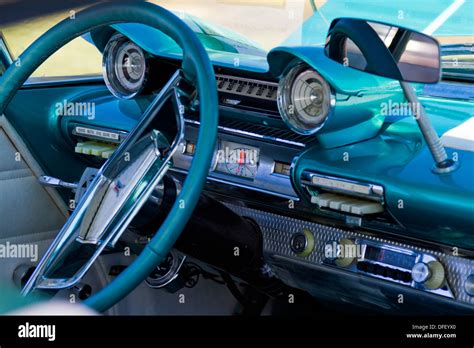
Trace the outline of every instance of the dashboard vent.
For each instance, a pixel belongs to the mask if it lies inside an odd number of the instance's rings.
[[[280,118],[277,103],[277,99],[278,83],[274,82],[265,81],[227,75],[217,74],[216,79],[217,86],[219,97],[219,104],[225,106],[233,107],[233,108],[266,113],[270,117]]]
[[[216,75],[217,87],[219,92],[242,96],[274,101],[276,102],[277,98],[278,83],[264,81],[224,75]]]

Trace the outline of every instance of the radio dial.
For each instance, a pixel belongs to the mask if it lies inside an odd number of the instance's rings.
[[[436,261],[432,261],[428,263],[419,262],[413,266],[412,271],[412,279],[417,283],[422,284],[428,289],[434,290],[440,288],[443,284],[445,280],[445,271],[443,266],[440,262]]]
[[[412,269],[412,279],[417,283],[423,283],[427,281],[430,277],[431,276],[431,272],[427,264],[422,262],[418,262],[420,263],[416,263]]]

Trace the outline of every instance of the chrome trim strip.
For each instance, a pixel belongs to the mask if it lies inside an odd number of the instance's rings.
[[[305,170],[302,174],[302,179],[301,183],[308,186],[325,189],[329,191],[339,192],[345,194],[352,196],[356,196],[365,198],[369,198],[375,199],[379,201],[383,201],[384,197],[384,188],[379,185],[353,180],[321,174],[316,173]],[[356,186],[367,190],[367,193],[365,193],[343,188],[330,186],[322,184],[318,184],[313,182],[313,178],[318,178],[322,179]]]
[[[8,69],[9,65],[11,65],[13,62],[13,57],[10,50],[5,38],[4,37],[2,33],[0,31],[0,52],[2,53],[6,60],[7,66],[5,66],[5,69]]]
[[[256,187],[246,185],[219,178],[213,177],[210,174],[207,178],[208,182],[209,181],[225,184],[257,192],[272,195],[278,197],[295,201],[300,201],[299,197],[285,194],[269,190],[267,190]],[[186,175],[189,174],[187,170],[180,169],[173,167],[169,171]]]
[[[76,123],[72,130],[72,134],[78,137],[95,140],[100,140],[109,142],[120,143],[128,136],[129,132],[102,127],[92,126],[80,123]],[[118,135],[116,139],[109,138],[105,136],[101,136],[99,132],[105,133],[109,133],[114,135]],[[82,134],[82,130],[77,130],[81,128],[85,131]]]
[[[218,126],[219,130],[230,133],[236,135],[240,135],[258,139],[263,140],[268,140],[272,141],[276,143],[280,143],[304,148],[306,145],[303,143],[293,141],[274,137],[264,135],[256,133],[243,130],[226,127],[222,126]],[[185,123],[192,124],[200,126],[200,122],[195,120],[185,119]]]
[[[68,84],[83,83],[104,83],[104,78],[100,75],[89,75],[85,76],[55,77],[54,76],[44,77],[31,77],[24,83],[22,87],[33,87],[52,86]]]

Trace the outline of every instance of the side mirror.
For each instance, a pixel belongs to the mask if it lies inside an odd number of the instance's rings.
[[[2,33],[0,31],[0,75],[1,77],[6,70],[12,63],[12,57]]]
[[[350,18],[340,18],[333,21],[329,30],[326,43],[326,55],[330,58],[350,67],[380,76],[391,78],[401,81],[425,83],[437,83],[440,78],[441,69],[440,54],[440,48],[438,43],[434,38],[419,32],[383,23]]]
[[[380,76],[398,80],[427,145],[435,162],[433,172],[437,174],[448,173],[456,169],[460,164],[450,159],[421,103],[413,89],[408,82],[429,83],[437,83],[440,79],[441,68],[440,49],[438,42],[430,36],[414,31],[389,24],[350,18],[339,18],[332,21],[328,34],[325,49],[325,53],[329,58],[349,67]]]

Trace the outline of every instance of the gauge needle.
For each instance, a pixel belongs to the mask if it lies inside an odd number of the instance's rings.
[[[245,159],[245,154],[243,150],[240,150],[240,153],[239,162],[237,163],[242,164],[243,164]]]

